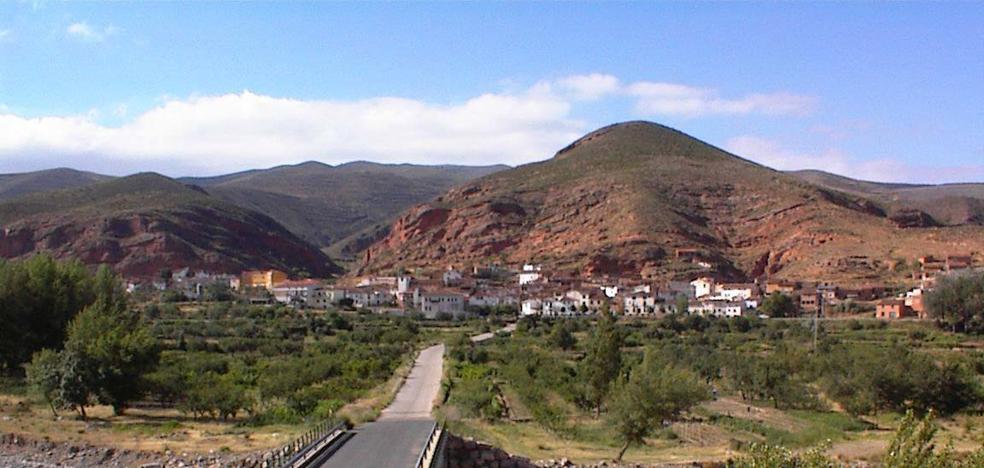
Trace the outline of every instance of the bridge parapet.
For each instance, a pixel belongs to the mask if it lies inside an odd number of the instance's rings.
[[[418,458],[415,468],[444,468],[446,465],[445,451],[446,429],[445,425],[435,422],[427,441]]]
[[[298,468],[303,466],[314,456],[321,452],[324,447],[330,444],[347,431],[348,427],[346,422],[334,423],[330,421],[324,421],[274,452],[271,458],[265,460],[263,464],[264,468]]]

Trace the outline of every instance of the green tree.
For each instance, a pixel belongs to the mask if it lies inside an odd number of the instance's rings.
[[[596,417],[600,416],[602,406],[611,389],[612,383],[620,373],[622,364],[621,353],[622,337],[616,325],[614,316],[604,306],[593,334],[586,344],[586,355],[579,364],[579,375],[585,386],[585,399],[594,407]]]
[[[709,398],[708,390],[700,383],[698,376],[689,371],[668,366],[659,367],[649,352],[641,365],[635,368],[628,379],[617,387],[612,401],[610,415],[611,423],[623,445],[615,460],[620,461],[630,446],[643,444],[645,438],[666,421],[671,421],[700,402]]]
[[[912,411],[908,411],[901,421],[899,426],[890,444],[883,463],[886,467],[897,468],[931,468],[952,466],[947,460],[953,455],[947,450],[940,454],[936,453],[933,439],[938,429],[932,419],[934,414],[928,412],[923,418],[917,418]]]
[[[45,349],[34,354],[32,361],[26,365],[27,381],[34,391],[43,398],[50,408],[53,416],[57,417],[57,408],[65,406],[60,397],[62,371],[61,366],[62,362],[61,357],[56,351]]]
[[[687,296],[680,294],[682,295],[677,295],[676,300],[676,313],[683,315],[688,314],[689,310],[689,300]]]
[[[83,420],[87,418],[85,407],[91,403],[92,396],[97,389],[97,377],[90,361],[72,350],[67,349],[58,354],[61,358],[60,371],[60,379],[58,397],[58,401],[67,408],[78,411]]]
[[[143,324],[140,312],[128,306],[126,294],[118,280],[107,268],[102,267],[95,277],[96,302],[81,312],[70,324],[65,346],[66,350],[78,356],[85,366],[92,369],[94,377],[93,390],[97,400],[113,407],[115,414],[122,414],[128,403],[142,394],[142,377],[156,366],[159,358],[159,346],[147,327]]]
[[[23,261],[10,261],[0,260],[0,338],[0,371],[17,371],[21,369],[21,365],[31,360],[33,354],[42,349],[60,349],[65,339],[66,326],[73,317],[94,300],[93,277],[79,261],[58,262],[45,253]]]
[[[558,321],[553,326],[549,338],[549,342],[552,346],[566,350],[573,349],[576,344],[576,339],[571,331],[571,328],[569,322],[563,321]]]
[[[783,447],[760,444],[754,444],[748,449],[748,454],[734,460],[730,460],[727,465],[730,468],[772,468],[776,467],[803,468],[833,468],[841,466],[825,454],[828,446],[820,446],[801,453],[796,453]]]
[[[797,311],[796,305],[790,296],[778,292],[768,295],[759,308],[762,312],[770,317],[776,318],[791,317],[795,316]]]
[[[984,274],[978,274],[955,277],[945,277],[932,292],[928,293],[925,299],[928,312],[938,323],[954,332],[964,331],[974,333],[984,333]]]

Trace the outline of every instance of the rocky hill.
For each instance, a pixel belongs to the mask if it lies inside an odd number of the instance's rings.
[[[262,214],[235,206],[210,195],[204,190],[155,174],[138,174],[70,189],[36,193],[0,203],[0,257],[15,258],[46,250],[61,258],[76,257],[90,264],[110,263],[121,273],[132,276],[154,276],[162,268],[189,267],[217,272],[237,272],[248,268],[271,267],[288,271],[300,269],[318,277],[337,273],[341,270],[321,251],[290,232],[274,220]]]
[[[361,271],[386,271],[398,268],[431,268],[496,260],[512,263],[539,262],[554,270],[582,275],[639,274],[649,277],[684,277],[707,272],[735,280],[768,274],[775,277],[822,278],[862,281],[884,277],[893,259],[925,254],[965,253],[984,249],[984,229],[978,226],[916,228],[892,219],[884,207],[859,194],[823,187],[743,159],[670,128],[647,122],[630,122],[598,129],[573,143],[548,160],[489,175],[455,188],[433,201],[412,208],[394,223],[389,234],[368,251]],[[689,251],[711,266],[709,270],[678,254]]]
[[[507,168],[503,166],[451,166],[390,165],[365,162],[355,162],[334,166],[313,162],[207,178],[183,178],[184,182],[204,187],[212,194],[236,205],[266,214],[306,240],[337,255],[354,255],[385,234],[392,219],[413,205],[430,200],[456,185]]]

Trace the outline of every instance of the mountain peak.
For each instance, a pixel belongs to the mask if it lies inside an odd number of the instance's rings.
[[[648,159],[655,157],[681,157],[692,161],[697,160],[708,162],[750,162],[695,138],[674,128],[648,121],[628,121],[602,127],[587,134],[556,153],[554,159],[579,158],[600,158],[617,159],[621,162],[626,162],[626,158],[633,160]]]

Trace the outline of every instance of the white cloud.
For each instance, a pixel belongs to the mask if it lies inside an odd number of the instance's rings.
[[[733,99],[720,98],[715,90],[671,83],[640,81],[626,87],[625,92],[637,98],[636,110],[643,115],[667,115],[687,117],[698,117],[708,115],[735,115],[758,114],[775,116],[788,115],[800,116],[808,114],[815,109],[817,98],[785,92],[767,93],[756,93]]]
[[[734,100],[718,99],[712,91],[680,84],[643,81],[625,84],[613,75],[595,73],[542,81],[526,89],[516,87],[507,92],[483,94],[457,103],[437,104],[412,99],[385,97],[357,100],[301,100],[260,95],[248,92],[186,98],[164,97],[158,106],[140,114],[122,105],[100,107],[81,115],[26,118],[0,108],[0,172],[64,165],[119,174],[130,171],[155,170],[173,175],[214,173],[314,160],[335,164],[359,158],[381,162],[485,164],[520,164],[544,159],[592,128],[573,117],[575,106],[586,101],[605,99],[634,99],[647,115],[667,114],[693,116],[710,114],[785,113],[801,111],[796,95],[786,101],[777,95],[753,94]],[[80,37],[95,34],[91,40],[113,33],[77,24]]]
[[[65,117],[26,118],[0,113],[0,160],[14,167],[19,158],[88,161],[103,160],[114,168],[113,161],[142,168],[159,168],[171,174],[190,171],[214,173],[251,167],[264,167],[313,159],[331,163],[362,159],[384,162],[483,164],[502,163],[517,164],[545,158],[586,131],[585,125],[570,119],[570,104],[562,100],[530,94],[485,94],[454,105],[436,105],[409,99],[385,97],[355,101],[307,101],[263,96],[246,91],[238,94],[171,100],[115,128],[96,123],[97,115]]]
[[[629,97],[634,100],[635,111],[642,116],[671,116],[691,118],[714,115],[738,116],[753,114],[773,116],[803,116],[811,113],[817,105],[817,98],[788,92],[754,93],[735,98],[722,98],[716,90],[696,87],[678,83],[639,81],[624,84],[615,76],[609,74],[593,73],[584,75],[574,75],[550,81],[540,81],[532,88],[532,92],[579,101],[593,101],[601,98],[615,96]]]
[[[73,23],[66,28],[66,34],[72,37],[91,42],[102,42],[119,31],[113,26],[107,26],[102,28],[91,26],[85,21]]]
[[[575,75],[563,78],[556,81],[557,87],[569,94],[576,99],[585,100],[595,100],[619,92],[621,88],[621,84],[618,78],[612,75],[596,73],[587,75]]]
[[[786,170],[816,169],[857,179],[884,182],[937,183],[951,182],[956,180],[971,181],[984,179],[984,165],[958,167],[918,166],[891,159],[882,159],[862,160],[836,148],[829,148],[817,151],[802,151],[790,149],[785,145],[777,141],[750,135],[744,135],[729,139],[723,147],[730,152],[775,169]]]
[[[4,42],[8,40],[12,37],[13,32],[9,29],[0,29],[0,42]]]

